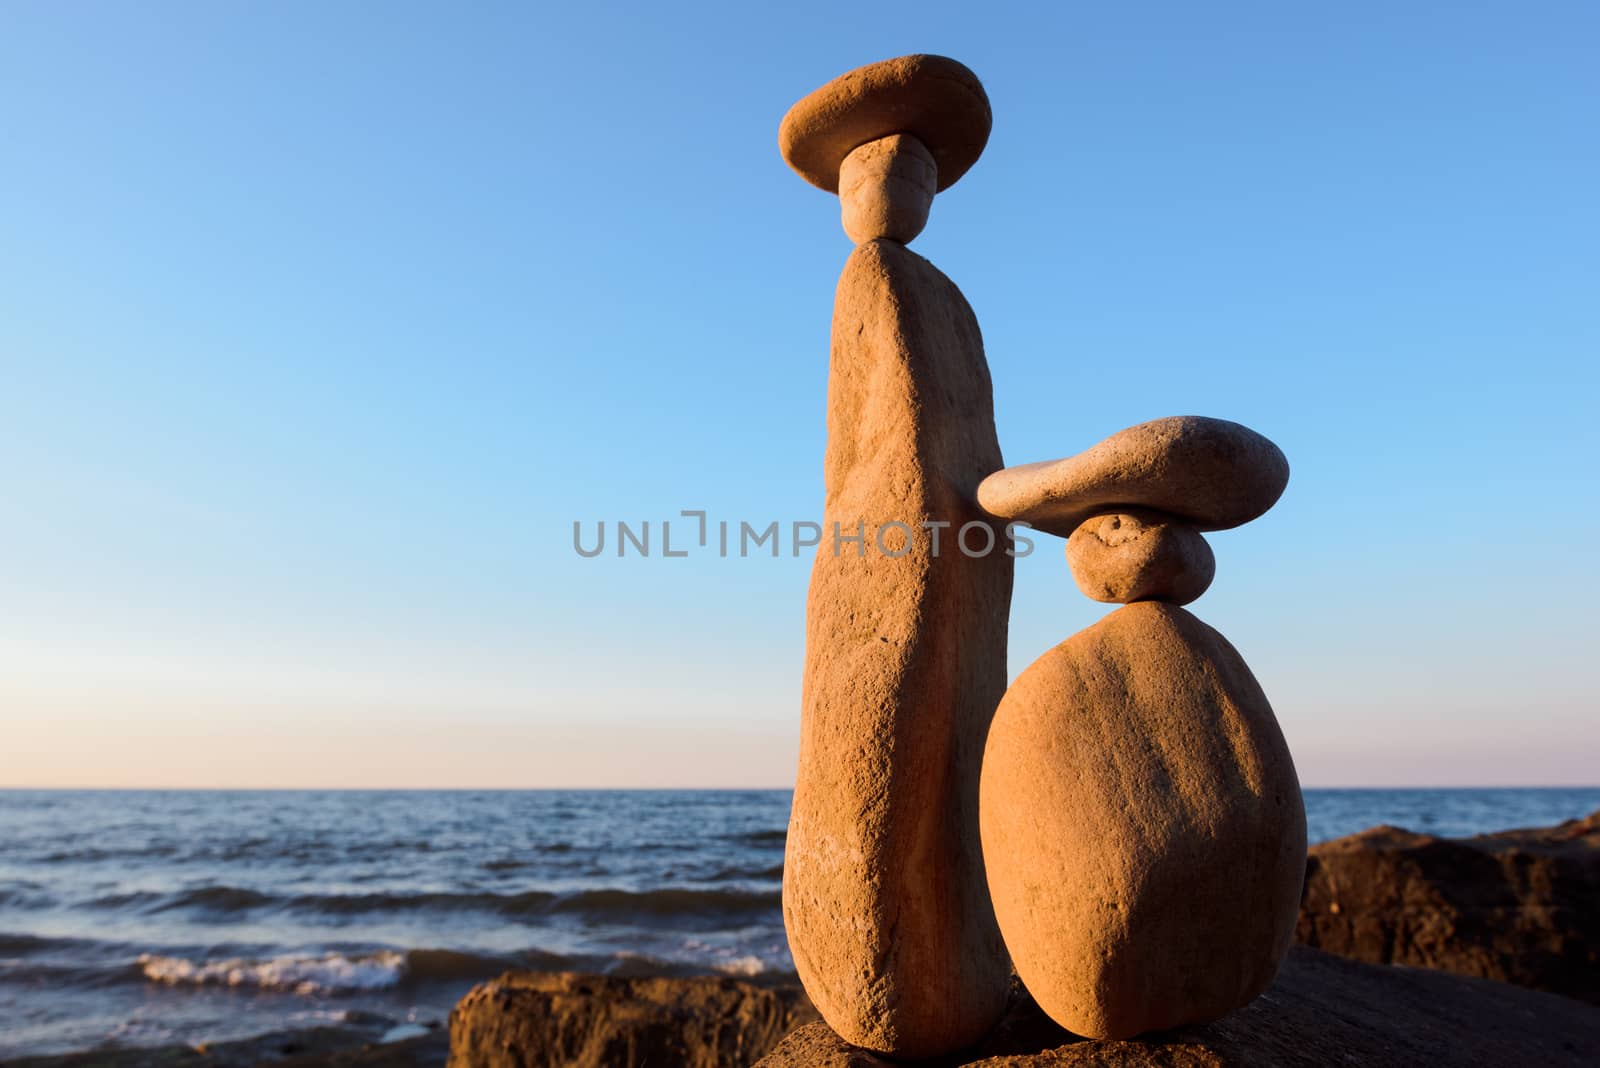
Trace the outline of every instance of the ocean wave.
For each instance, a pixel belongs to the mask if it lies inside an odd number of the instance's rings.
[[[166,899],[168,895],[150,891],[129,891],[98,896],[81,903],[81,907],[99,910],[119,910],[152,905]]]
[[[766,910],[781,907],[781,893],[724,889],[662,889],[639,891],[611,888],[598,888],[563,894],[539,891],[502,894],[490,892],[378,893],[351,895],[304,895],[290,899],[284,904],[291,909],[342,915],[415,910],[460,911],[487,911],[512,918],[548,914],[583,914],[668,916],[674,914],[727,914]]]
[[[7,981],[60,990],[101,988],[128,983],[151,983],[178,988],[221,988],[325,998],[421,987],[434,983],[469,984],[514,970],[594,973],[628,977],[677,977],[718,974],[747,978],[793,974],[779,950],[771,961],[741,948],[689,938],[678,951],[660,955],[630,949],[567,954],[534,948],[503,954],[443,948],[295,951],[222,951],[213,956],[182,950],[133,947],[129,945],[0,933],[0,972]]]
[[[535,866],[541,859],[524,854],[520,856],[504,856],[492,858],[484,861],[480,865],[484,870],[497,872],[518,870]],[[545,855],[554,854],[566,854],[572,852],[574,848],[570,842],[559,841],[531,847],[532,852]]]
[[[0,885],[0,907],[31,910],[51,907],[58,903],[43,884],[29,880],[14,880],[5,885]]]
[[[632,891],[613,889],[594,889],[563,896],[552,903],[552,912],[589,912],[607,914],[647,914],[651,915],[706,914],[722,915],[772,910],[781,907],[781,894],[777,891],[755,891],[724,889],[660,889],[649,891]]]
[[[90,846],[78,848],[58,849],[33,858],[38,863],[52,864],[65,863],[94,863],[116,860],[168,859],[177,856],[180,851],[176,844],[154,843],[138,848],[119,847],[111,848]]]
[[[51,939],[24,933],[10,933],[0,932],[0,955],[13,956],[24,956],[56,945],[61,940]]]
[[[711,876],[709,881],[717,882],[753,880],[782,879],[784,865],[780,864],[764,866],[757,868],[726,868]]]
[[[733,840],[758,844],[780,844],[786,842],[787,833],[785,829],[770,829],[743,833],[727,836]]]
[[[331,953],[315,956],[287,954],[264,959],[237,958],[194,960],[179,956],[143,954],[136,961],[140,974],[147,980],[169,986],[222,986],[323,996],[383,990],[416,983],[487,978],[511,968],[535,963],[560,965],[565,960],[555,955],[533,955],[521,958],[493,957],[446,949],[416,949],[404,952],[384,950],[354,955]]]
[[[341,918],[417,912],[456,913],[482,912],[513,918],[547,915],[593,915],[607,917],[733,916],[775,910],[781,906],[780,891],[737,888],[662,888],[647,890],[596,888],[561,894],[536,890],[511,893],[452,891],[422,892],[319,893],[283,896],[234,886],[208,886],[166,894],[142,891],[102,896],[83,903],[82,908],[135,911],[151,914],[188,910],[206,914],[230,914],[257,911],[284,911]],[[782,873],[780,868],[725,871],[715,879],[774,878]]]
[[[749,978],[760,975],[768,970],[766,963],[756,956],[749,955],[718,963],[714,965],[714,970],[725,975]]]
[[[470,911],[488,911],[510,916],[544,912],[556,898],[556,894],[540,891],[529,891],[511,894],[498,894],[486,892],[438,892],[404,893],[376,891],[362,894],[306,894],[285,899],[282,903],[289,910],[343,916],[391,912],[432,911],[447,912]]]
[[[568,959],[556,954],[533,951],[510,958],[483,955],[448,949],[414,949],[406,953],[401,980],[418,982],[486,978],[499,974],[513,967],[534,968],[541,970],[560,970],[568,965]]]
[[[619,978],[659,978],[664,977],[681,978],[706,974],[709,966],[703,962],[673,960],[634,951],[618,951],[606,957],[595,958],[584,970]]]
[[[60,975],[76,979],[86,977],[107,978],[107,961],[115,961],[112,972],[125,970],[127,954],[135,948],[128,943],[66,936],[46,936],[13,931],[0,933],[0,976],[10,981],[37,975]]]
[[[186,909],[210,912],[231,913],[269,906],[280,902],[279,898],[254,890],[224,885],[214,885],[167,893],[152,891],[133,891],[103,895],[81,903],[80,907],[98,910],[131,910],[155,913]]]
[[[490,956],[445,949],[415,949],[407,951],[381,950],[363,954],[282,955],[266,958],[197,959],[149,953],[140,955],[135,962],[136,974],[146,981],[174,987],[224,987],[322,997],[358,994],[434,982],[451,982],[489,978],[514,968],[548,971],[580,970],[629,977],[681,976],[712,973],[751,978],[769,972],[769,965],[754,954],[720,960],[671,960],[642,953],[622,951],[611,954],[573,957],[532,949],[510,956]]]
[[[389,950],[354,958],[335,953],[315,958],[286,955],[260,961],[240,958],[196,961],[181,957],[145,954],[136,961],[144,977],[154,982],[172,986],[225,986],[289,992],[304,995],[322,995],[388,989],[398,985],[404,973],[407,955]]]
[[[191,908],[205,911],[228,912],[242,911],[274,904],[277,899],[270,895],[249,889],[226,886],[209,886],[182,891],[168,896],[157,904],[149,911],[158,912]]]
[[[51,956],[47,952],[34,955],[0,960],[0,975],[8,985],[63,990],[70,988],[101,988],[121,983],[136,974],[125,958],[114,964],[101,961],[77,961]]]
[[[618,951],[607,957],[584,958],[576,961],[571,968],[624,978],[697,977],[709,974],[745,978],[767,976],[796,978],[793,971],[753,955],[729,956],[727,952],[700,945],[695,948],[687,947],[689,956],[666,958],[633,951]]]

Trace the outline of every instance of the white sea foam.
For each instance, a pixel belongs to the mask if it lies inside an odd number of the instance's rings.
[[[145,978],[168,985],[213,985],[285,991],[306,995],[386,989],[397,985],[405,973],[406,959],[403,953],[383,951],[371,955],[352,958],[334,954],[318,957],[280,956],[264,960],[236,958],[198,962],[179,957],[144,954],[137,959]]]
[[[766,970],[766,965],[759,957],[751,955],[736,958],[731,960],[720,962],[714,965],[716,971],[727,975],[751,977],[761,974]]]

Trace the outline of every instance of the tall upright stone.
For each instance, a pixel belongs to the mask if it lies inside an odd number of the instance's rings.
[[[933,1057],[980,1040],[1003,1013],[1010,969],[988,895],[977,828],[979,771],[987,729],[1005,686],[1006,632],[1013,572],[1004,530],[975,504],[978,482],[1003,466],[993,420],[991,384],[977,321],[956,284],[904,245],[923,228],[933,196],[965,173],[982,151],[991,125],[988,100],[975,76],[958,62],[935,56],[906,56],[849,72],[798,102],[784,119],[779,140],[786,160],[813,185],[840,193],[845,231],[855,243],[836,289],[828,395],[823,538],[813,568],[808,602],[800,764],[788,837],[784,882],[784,920],[799,976],[825,1020],[848,1042],[899,1057]]]

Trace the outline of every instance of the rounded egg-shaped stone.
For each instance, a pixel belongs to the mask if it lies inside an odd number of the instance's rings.
[[[998,923],[1017,972],[1039,1005],[1058,1023],[1081,1036],[1113,1039],[1214,1020],[1247,1003],[1268,986],[1293,938],[1306,854],[1304,808],[1292,760],[1267,700],[1241,657],[1220,635],[1183,609],[1157,601],[1124,606],[1043,655],[1014,682],[999,705],[986,745],[980,781],[980,830],[986,875]]]

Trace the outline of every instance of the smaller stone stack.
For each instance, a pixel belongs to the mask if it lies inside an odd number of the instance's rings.
[[[1009,688],[996,713],[985,751],[980,784],[980,831],[987,879],[998,923],[1019,975],[1041,1007],[1061,1025],[1082,1036],[1114,1039],[1216,1019],[1250,1001],[1269,985],[1293,937],[1306,853],[1304,808],[1293,763],[1266,696],[1228,641],[1179,606],[1202,595],[1214,575],[1214,558],[1201,533],[1241,525],[1267,511],[1287,486],[1288,462],[1273,443],[1237,423],[1179,416],[1134,426],[1074,457],[1001,470],[980,483],[978,501],[991,514],[1067,538],[1067,557],[1078,585],[1092,599],[1125,605],[1040,657]]]

